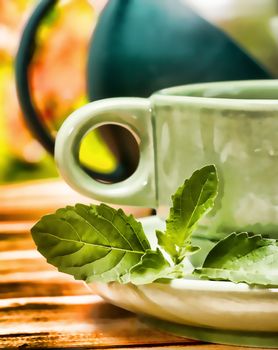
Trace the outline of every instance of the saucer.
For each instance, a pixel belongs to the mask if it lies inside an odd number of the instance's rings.
[[[153,326],[168,332],[194,339],[210,342],[235,345],[278,348],[278,288],[271,288],[251,287],[244,283],[235,283],[223,281],[211,281],[192,279],[176,279],[168,283],[155,283],[137,286],[130,284],[121,284],[114,282],[106,284],[102,283],[92,283],[88,285],[92,290],[114,305],[118,306],[141,315],[143,320]],[[140,219],[152,244],[155,245],[155,229],[163,229],[165,223],[155,216]]]

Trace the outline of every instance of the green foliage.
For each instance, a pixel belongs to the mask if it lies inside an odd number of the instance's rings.
[[[121,209],[116,210],[103,204],[99,206],[89,206],[78,204],[74,207],[68,207],[57,210],[55,214],[48,215],[42,218],[32,229],[32,236],[39,250],[47,259],[47,261],[57,267],[60,271],[68,273],[72,275],[77,279],[82,279],[88,282],[97,281],[107,282],[116,280],[122,282],[128,281],[128,275],[130,268],[140,262],[141,258],[150,247],[146,237],[143,231],[141,223],[137,222],[132,216],[126,216]]]
[[[198,222],[213,206],[217,194],[218,180],[216,170],[212,164],[194,172],[190,179],[185,180],[184,184],[180,187],[172,197],[173,205],[170,210],[170,214],[166,222],[166,229],[165,234],[157,230],[157,236],[159,244],[173,259],[177,263],[183,260],[187,253],[197,251],[191,245],[190,241],[192,232],[193,232]]]
[[[275,240],[265,239],[260,235],[256,235],[244,232],[240,233],[233,233],[218,243],[209,253],[201,269],[197,269],[194,273],[202,278],[213,280],[228,280],[236,283],[241,282],[245,282],[249,284],[272,285],[278,285],[278,242]]]
[[[136,221],[132,215],[127,216],[121,209],[117,210],[104,204],[90,206],[79,204],[60,209],[53,214],[45,216],[32,228],[32,236],[41,254],[45,256],[48,262],[54,265],[61,271],[72,275],[77,279],[81,279],[87,282],[99,281],[104,282],[116,281],[120,283],[146,284],[159,280],[168,281],[174,278],[185,278],[186,265],[186,257],[199,249],[191,245],[191,236],[199,221],[213,206],[217,193],[218,181],[216,169],[211,165],[198,170],[180,187],[172,198],[173,205],[166,223],[166,232],[157,231],[158,243],[160,247],[152,250],[146,235],[140,222]],[[193,273],[201,278],[213,280],[226,280],[234,282],[245,282],[251,284],[278,286],[278,241],[266,239],[261,236],[248,233],[233,233],[227,237],[219,241],[210,251],[201,268],[196,269]],[[168,254],[164,257],[163,251]]]

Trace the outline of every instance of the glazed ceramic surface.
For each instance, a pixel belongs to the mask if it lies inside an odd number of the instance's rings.
[[[262,344],[261,339],[271,339],[270,343],[264,342],[263,346],[278,345],[278,288],[270,288],[251,287],[243,283],[236,284],[231,282],[182,279],[177,279],[168,284],[156,283],[138,286],[130,284],[123,285],[116,283],[105,284],[101,283],[93,283],[89,285],[90,289],[112,303],[123,308],[145,316],[152,316],[149,320],[153,325],[181,335],[186,335],[198,339],[209,340],[207,336],[202,338],[202,332],[206,332],[212,337],[211,341],[251,345]],[[155,246],[154,232],[156,228],[163,228],[164,224],[159,218],[153,216],[142,220],[143,225],[151,240]],[[184,332],[182,326],[190,328],[191,332]],[[225,335],[227,341],[219,335]],[[244,337],[249,340],[244,343]],[[220,334],[215,336],[215,332]]]
[[[223,330],[228,330],[278,332],[278,289],[269,289],[251,288],[244,284],[233,284],[232,282],[212,281],[188,280],[175,280],[168,284],[163,284],[155,283],[141,286],[127,285],[121,285],[117,283],[105,284],[96,283],[91,285],[92,290],[96,292],[110,302],[127,310],[169,321],[186,325],[209,328],[215,328]]]

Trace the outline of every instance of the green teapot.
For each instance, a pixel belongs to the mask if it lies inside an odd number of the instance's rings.
[[[110,0],[105,7],[100,15],[92,37],[88,54],[87,73],[87,92],[90,100],[121,96],[132,96],[145,97],[157,90],[174,85],[224,80],[263,79],[272,78],[271,74],[221,30],[196,13],[184,0]],[[29,127],[36,137],[49,152],[53,153],[55,140],[44,124],[33,101],[31,88],[28,78],[28,71],[36,45],[36,34],[43,18],[51,11],[58,1],[54,0],[41,0],[38,4],[27,23],[23,32],[16,60],[16,81],[19,100],[26,120]],[[109,180],[119,176],[114,173],[107,176]],[[123,140],[116,141],[120,148]],[[101,173],[96,176],[102,178]]]

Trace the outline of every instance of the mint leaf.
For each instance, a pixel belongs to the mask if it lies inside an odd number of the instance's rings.
[[[150,250],[150,245],[143,231],[142,225],[131,216],[126,216],[121,209],[116,210],[106,205],[102,204],[98,206],[77,204],[73,207],[69,206],[58,210],[53,214],[45,216],[32,228],[31,233],[40,253],[45,256],[48,262],[57,267],[59,271],[73,275],[77,279],[81,279],[87,282],[98,281],[106,282],[113,281],[118,281],[124,283],[129,282],[129,270],[140,262],[145,253]]]
[[[217,280],[228,280],[236,283],[241,282],[252,284],[278,286],[278,242],[275,240],[262,238],[262,236],[244,232],[242,233],[233,233],[224,239],[217,243],[215,247],[210,251],[201,269],[194,270],[194,274],[204,279]]]
[[[170,210],[170,214],[166,222],[166,230],[164,233],[160,231],[156,231],[159,245],[171,256],[175,263],[180,263],[187,254],[187,252],[192,250],[190,243],[191,235],[201,217],[209,211],[213,206],[215,198],[217,194],[218,181],[216,169],[214,165],[210,165],[204,167],[201,169],[194,172],[190,179],[185,180],[184,184],[180,187],[172,197],[173,206]]]
[[[179,278],[183,276],[183,265],[177,266],[171,266],[167,260],[165,259],[163,255],[159,249],[155,251],[147,251],[145,255],[141,259],[140,263],[133,267],[130,272],[130,279],[133,284],[140,284],[151,283],[159,279],[168,279]]]

